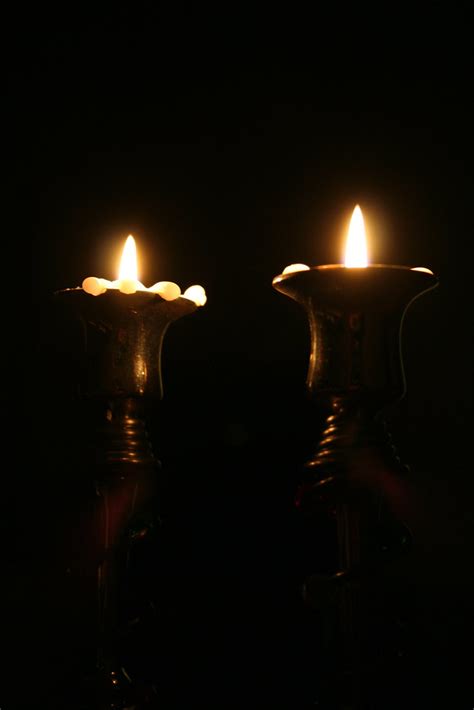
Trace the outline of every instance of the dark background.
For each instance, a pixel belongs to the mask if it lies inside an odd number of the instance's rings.
[[[298,467],[311,448],[311,428],[303,398],[309,341],[304,313],[271,288],[272,278],[291,262],[318,264],[341,262],[346,226],[355,203],[361,203],[367,225],[371,262],[429,266],[440,278],[440,287],[412,306],[403,331],[408,392],[390,420],[403,458],[412,465],[410,484],[415,502],[408,514],[416,545],[401,577],[413,594],[412,656],[416,689],[405,697],[406,708],[442,699],[459,708],[473,705],[468,680],[472,627],[472,582],[471,365],[472,117],[470,101],[472,71],[468,35],[463,19],[440,16],[428,28],[401,21],[390,44],[386,22],[347,45],[339,23],[318,21],[307,38],[290,25],[276,34],[254,28],[245,40],[237,22],[221,19],[210,41],[189,16],[173,23],[151,9],[140,18],[117,12],[111,18],[73,18],[56,27],[50,20],[17,35],[7,71],[7,114],[13,121],[4,141],[9,181],[8,231],[15,267],[3,266],[12,277],[14,307],[8,306],[3,349],[6,399],[4,498],[5,543],[3,620],[7,662],[2,707],[32,707],[30,698],[51,697],[79,644],[75,636],[86,613],[73,589],[65,595],[60,571],[66,556],[63,509],[73,506],[82,410],[67,382],[67,351],[74,347],[74,332],[57,317],[52,292],[80,284],[88,274],[113,278],[124,238],[131,232],[137,241],[144,284],[166,279],[181,284],[203,283],[209,298],[204,309],[172,325],[165,342],[163,367],[165,399],[150,428],[166,473],[166,506],[174,531],[174,621],[167,626],[169,652],[168,689],[175,689],[179,707],[205,705],[274,706],[298,685],[305,651],[288,632],[291,546],[286,524]],[[32,289],[29,303],[20,296],[27,271],[27,234],[31,235]],[[320,44],[325,35],[335,40],[327,50]]]

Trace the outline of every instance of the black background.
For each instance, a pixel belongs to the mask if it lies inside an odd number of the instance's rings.
[[[286,632],[291,540],[284,527],[298,466],[311,448],[311,430],[303,398],[309,341],[304,313],[271,288],[272,278],[288,263],[324,264],[341,261],[345,232],[354,205],[359,202],[365,215],[372,262],[429,266],[440,278],[439,288],[413,305],[403,330],[408,393],[391,420],[403,458],[412,464],[410,520],[416,545],[403,577],[413,594],[413,655],[417,688],[405,704],[442,699],[458,708],[472,706],[468,680],[472,626],[472,481],[470,469],[472,322],[471,314],[472,168],[471,57],[464,18],[438,17],[428,26],[377,20],[372,31],[361,21],[342,30],[340,21],[316,21],[307,38],[296,25],[275,30],[220,17],[214,31],[198,29],[191,17],[170,21],[159,11],[148,10],[140,17],[117,11],[112,17],[68,18],[61,24],[19,25],[9,62],[6,111],[13,121],[4,141],[11,195],[7,223],[15,266],[4,265],[14,298],[8,303],[3,345],[5,390],[13,389],[5,404],[4,622],[7,657],[3,707],[32,707],[30,698],[50,696],[75,652],[82,600],[58,581],[67,551],[61,543],[76,489],[81,408],[67,382],[67,356],[76,335],[57,318],[52,292],[80,284],[87,274],[113,278],[124,238],[131,232],[137,241],[145,285],[163,279],[206,287],[208,305],[169,328],[163,356],[165,399],[150,427],[167,475],[167,510],[174,529],[174,621],[168,625],[171,688],[177,692],[177,707],[206,705],[277,706],[278,697],[289,698],[304,665]],[[23,304],[27,266],[27,234],[32,236],[32,298]]]

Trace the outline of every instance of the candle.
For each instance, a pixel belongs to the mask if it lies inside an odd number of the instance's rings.
[[[168,281],[160,281],[147,288],[138,278],[137,254],[135,241],[132,235],[128,235],[124,246],[117,280],[111,281],[93,276],[85,278],[82,283],[82,289],[87,293],[93,296],[99,296],[109,290],[117,290],[124,294],[133,294],[138,291],[155,294],[167,301],[173,301],[181,297],[191,300],[198,306],[205,305],[207,298],[204,288],[198,285],[189,286],[182,295],[180,287],[176,283]]]
[[[352,269],[357,268],[366,268],[369,266],[367,250],[367,242],[364,219],[360,206],[356,205],[353,211],[350,223],[347,237],[344,264],[338,265],[327,265],[312,268],[337,268],[338,266]],[[274,284],[280,280],[283,275],[311,269],[308,265],[300,263],[296,263],[286,266],[283,270],[281,275],[276,277],[273,281]],[[411,270],[427,273],[433,275],[432,271],[426,267],[411,267]],[[371,265],[376,267],[382,265]]]
[[[357,204],[353,212],[347,236],[344,263],[314,266],[297,263],[287,266],[282,273],[273,279],[273,286],[278,291],[302,304],[308,314],[311,338],[311,349],[307,383],[310,393],[349,393],[352,398],[371,395],[376,407],[380,402],[392,400],[405,392],[405,382],[401,352],[401,328],[406,310],[415,299],[436,287],[437,281],[431,270],[425,267],[415,267],[369,263],[364,221],[361,209]]]

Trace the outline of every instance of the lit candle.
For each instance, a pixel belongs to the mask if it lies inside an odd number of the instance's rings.
[[[272,280],[276,290],[302,304],[308,314],[311,336],[311,351],[307,382],[310,392],[350,393],[357,397],[361,392],[370,393],[379,401],[403,394],[405,388],[403,366],[400,355],[401,328],[406,310],[415,299],[436,287],[438,282],[432,271],[425,267],[415,267],[369,263],[364,221],[361,209],[358,205],[354,209],[348,230],[344,263],[309,267],[303,264],[292,264]]]
[[[182,297],[192,301],[198,306],[203,306],[207,300],[205,289],[201,286],[196,285],[189,287],[182,296],[181,289],[176,283],[168,281],[160,281],[148,288],[144,286],[138,278],[137,254],[135,241],[132,235],[129,235],[125,243],[120,264],[118,279],[113,281],[92,276],[83,280],[82,289],[87,293],[93,296],[99,296],[109,290],[118,290],[124,294],[133,294],[139,291],[158,295],[166,301],[172,301]]]
[[[367,242],[364,219],[360,206],[356,205],[353,211],[349,227],[346,244],[344,264],[338,265],[329,265],[314,267],[318,269],[343,267],[352,269],[359,268],[366,268],[369,266],[367,250]],[[274,283],[276,283],[285,275],[305,271],[311,269],[308,265],[300,263],[295,263],[284,268],[280,276],[275,277]],[[411,267],[411,270],[427,273],[433,275],[432,271],[425,267]],[[377,267],[382,265],[371,265]]]

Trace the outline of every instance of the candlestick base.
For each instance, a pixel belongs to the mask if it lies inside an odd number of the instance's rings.
[[[82,682],[79,692],[79,698],[75,697],[68,707],[72,710],[140,710],[152,707],[157,698],[155,690],[151,687],[146,688],[137,686],[124,668],[120,667],[116,670],[103,669],[98,671],[93,675]]]

